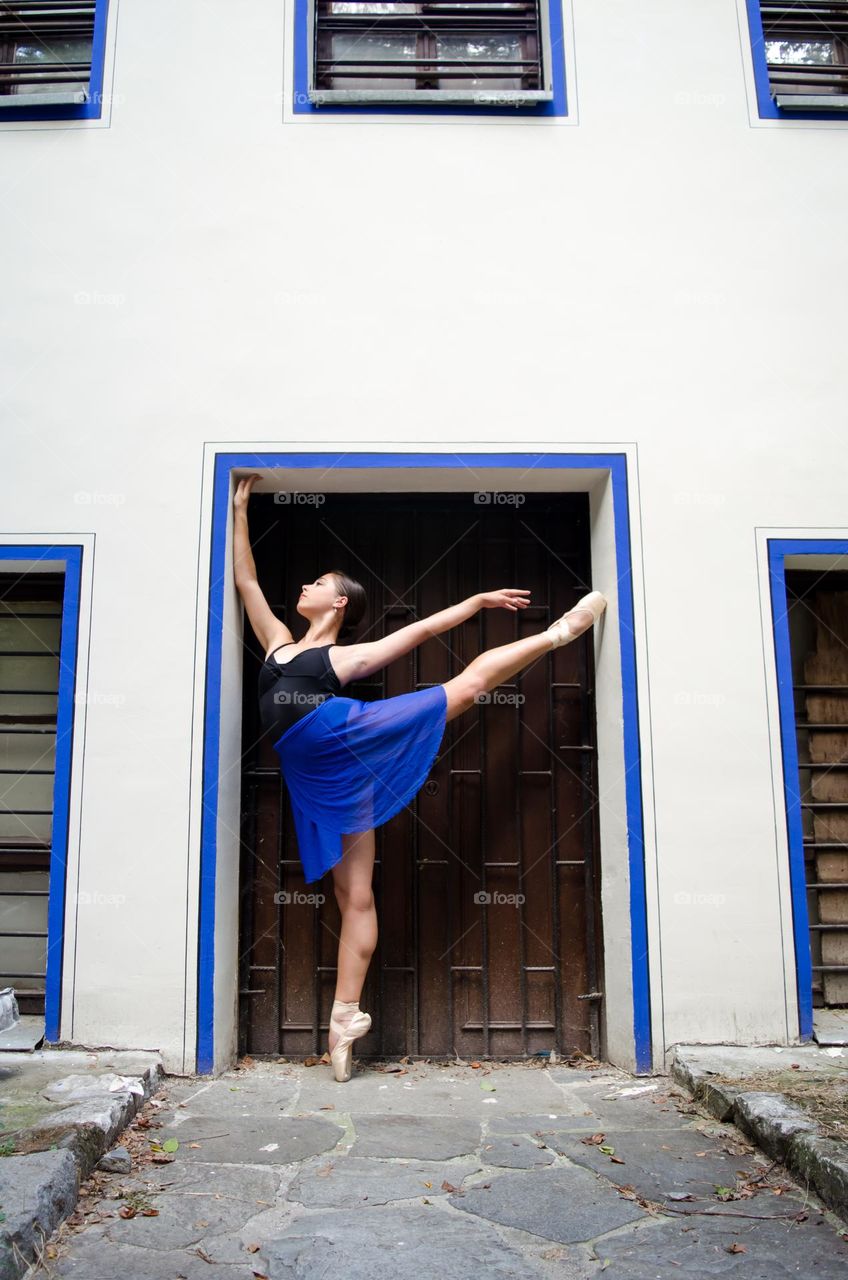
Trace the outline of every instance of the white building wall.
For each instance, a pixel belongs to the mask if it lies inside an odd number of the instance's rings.
[[[240,7],[237,40],[223,0],[121,0],[111,8],[112,106],[94,126],[0,126],[4,276],[2,538],[8,542],[69,533],[94,539],[90,644],[80,656],[91,689],[124,694],[123,703],[91,702],[74,764],[82,809],[78,885],[128,898],[68,922],[63,1038],[162,1049],[170,1070],[192,1068],[195,1030],[198,866],[189,788],[196,777],[204,636],[196,631],[198,592],[208,591],[208,530],[202,519],[204,444],[312,449],[326,442],[386,451],[447,443],[457,451],[586,446],[629,452],[638,485],[631,489],[644,763],[655,1064],[675,1041],[790,1042],[798,1032],[776,797],[777,724],[767,716],[769,635],[761,608],[767,582],[754,531],[763,526],[840,530],[846,523],[842,457],[846,413],[841,304],[848,180],[846,125],[758,127],[752,119],[744,30],[736,0],[576,0],[565,12],[577,115],[566,121],[283,120],[284,12],[276,0]],[[610,931],[606,963],[627,987],[630,955]],[[236,907],[231,869],[217,891],[221,927]],[[233,973],[218,972],[220,1009],[233,1008]]]

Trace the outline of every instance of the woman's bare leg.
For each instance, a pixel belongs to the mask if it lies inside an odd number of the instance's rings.
[[[347,1002],[359,1002],[367,971],[377,943],[377,919],[372,887],[372,879],[375,854],[375,835],[372,829],[365,832],[342,835],[343,857],[332,869],[335,894],[341,914],[341,920],[335,1000]],[[329,1038],[330,1052],[334,1047],[338,1036],[331,1032]]]
[[[549,634],[542,632],[536,635],[524,638],[486,651],[478,656],[459,675],[444,683],[447,699],[447,722],[470,709],[479,695],[492,690],[544,654],[551,652],[553,646]],[[570,623],[574,631],[580,634],[594,624],[594,617],[589,609],[582,608],[570,612]]]

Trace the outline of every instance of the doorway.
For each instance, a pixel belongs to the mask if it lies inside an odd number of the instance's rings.
[[[374,885],[380,934],[361,1000],[373,1017],[372,1032],[357,1045],[361,1056],[461,1056],[522,1058],[549,1051],[600,1054],[600,1015],[603,996],[593,652],[589,633],[537,662],[488,696],[491,700],[449,723],[432,772],[413,803],[378,830]],[[251,538],[260,582],[272,608],[298,638],[306,627],[293,608],[302,583],[331,568],[341,568],[364,583],[370,608],[356,639],[376,638],[479,591],[504,586],[529,587],[533,605],[517,614],[487,609],[359,684],[345,686],[345,697],[382,698],[450,679],[483,650],[545,628],[591,587],[589,501],[586,493],[491,495],[481,502],[471,493],[375,494],[255,495],[251,505]],[[304,885],[288,799],[271,742],[261,734],[255,690],[263,652],[245,624],[239,976],[239,1052],[300,1057],[323,1053],[334,989],[339,917],[329,874],[319,883]]]

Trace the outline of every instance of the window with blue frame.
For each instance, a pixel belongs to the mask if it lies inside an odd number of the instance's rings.
[[[760,117],[768,118],[848,119],[848,0],[794,0],[775,3],[770,0],[747,0]]]
[[[101,116],[105,34],[108,0],[19,0],[15,3],[0,2],[0,119],[56,119],[95,118]]]
[[[562,16],[559,0],[297,0],[295,15],[295,111],[359,111],[482,113],[566,114],[565,101]]]

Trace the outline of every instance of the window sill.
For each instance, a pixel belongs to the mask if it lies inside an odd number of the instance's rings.
[[[774,99],[775,105],[782,110],[791,110],[808,111],[806,110],[848,112],[848,95],[804,94],[789,95],[775,94]]]
[[[84,90],[67,90],[63,91],[7,95],[0,96],[0,113],[22,109],[27,110],[32,107],[67,105],[81,106],[87,104],[89,100],[88,93]]]
[[[531,106],[554,99],[552,90],[452,90],[321,90],[309,89],[308,97],[315,106],[337,104],[363,105],[376,103],[406,105],[421,103],[448,105],[510,106],[514,107]]]

